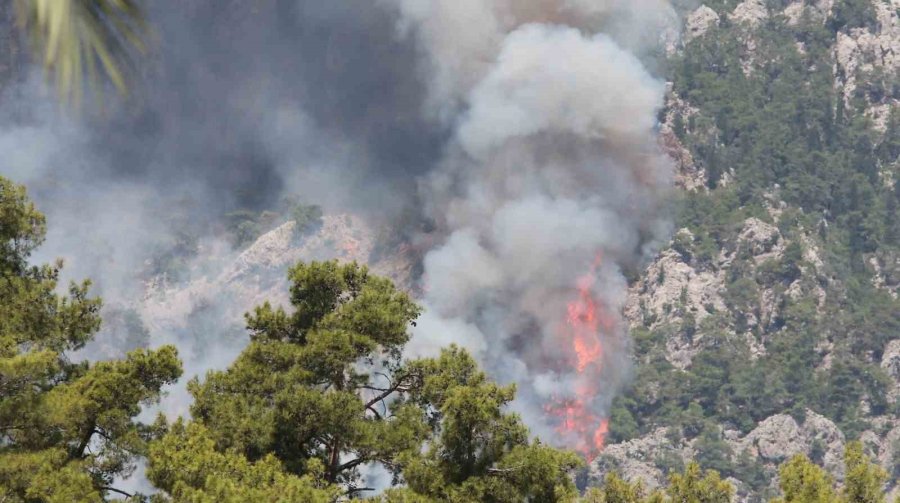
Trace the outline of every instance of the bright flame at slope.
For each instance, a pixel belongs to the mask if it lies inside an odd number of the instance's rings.
[[[579,278],[577,283],[578,297],[567,304],[566,324],[560,331],[560,336],[566,344],[570,345],[574,354],[573,363],[580,378],[575,390],[575,396],[559,400],[547,407],[547,411],[561,419],[558,430],[564,437],[575,438],[576,448],[590,461],[603,449],[608,428],[608,420],[591,412],[590,403],[599,393],[599,385],[602,366],[603,347],[601,337],[602,331],[611,329],[614,323],[605,313],[592,294],[592,289],[596,281],[596,272],[602,260],[598,256],[589,273]]]
[[[594,279],[593,274],[580,278],[578,282],[579,298],[569,303],[567,307],[567,316],[566,323],[570,327],[573,348],[577,358],[577,369],[579,373],[583,373],[589,365],[598,361],[602,356],[602,345],[599,338],[599,323],[597,315],[597,306],[591,294],[590,290],[593,285]]]

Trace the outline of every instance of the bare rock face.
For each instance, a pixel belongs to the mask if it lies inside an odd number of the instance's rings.
[[[823,260],[821,257],[821,252],[816,244],[807,236],[803,236],[801,239],[801,243],[803,247],[803,257],[804,261],[812,265],[816,273],[823,271],[825,265]]]
[[[873,274],[872,279],[872,283],[878,288],[885,290],[895,298],[897,298],[900,291],[900,255],[892,252],[881,252],[869,257],[868,262]]]
[[[782,256],[787,243],[776,226],[755,218],[748,218],[732,246],[723,251],[712,266],[700,267],[693,262],[689,252],[677,249],[677,243],[693,243],[694,237],[688,229],[681,229],[675,235],[672,247],[665,250],[651,263],[639,280],[630,289],[624,313],[631,326],[654,329],[664,325],[676,325],[689,319],[697,326],[713,313],[727,311],[728,307],[724,301],[727,271],[738,257],[748,253],[756,266]],[[784,292],[767,289],[760,289],[757,310],[744,313],[750,327],[765,326],[775,317],[783,295],[798,298],[809,293],[799,281]],[[675,331],[666,340],[666,359],[677,368],[686,369],[703,344],[703,333],[682,333]],[[748,337],[749,346],[757,357],[765,351],[758,341]]]
[[[624,311],[625,317],[633,327],[641,326],[653,329],[662,325],[680,323],[690,316],[696,325],[716,311],[726,309],[722,295],[724,288],[724,277],[720,271],[716,272],[699,269],[690,264],[682,254],[670,248],[662,252],[648,268],[640,281],[631,287]],[[666,341],[666,359],[677,368],[684,369],[689,366],[694,355],[699,351],[702,335],[692,336],[682,333],[673,333]],[[675,236],[691,242],[692,237],[688,229],[682,229]]]
[[[888,432],[881,443],[881,448],[878,454],[878,461],[883,466],[891,466],[893,462],[900,454],[900,424]],[[894,485],[900,487],[900,481],[896,481]]]
[[[755,429],[737,443],[735,450],[743,451],[747,450],[752,454],[767,461],[779,462],[805,450],[805,442],[801,435],[800,427],[791,416],[780,414],[768,418],[760,423]]]
[[[291,260],[292,252],[292,243],[294,239],[295,222],[290,221],[261,236],[247,249],[238,256],[235,260],[223,273],[221,280],[227,283],[242,279],[256,270],[267,270],[284,266]]]
[[[712,9],[706,5],[702,5],[697,9],[689,14],[686,20],[683,36],[685,44],[696,38],[701,37],[713,26],[717,25],[720,20],[718,14]]]
[[[223,242],[207,244],[191,268],[191,281],[173,285],[164,277],[155,278],[147,284],[144,300],[134,308],[139,314],[150,334],[150,345],[179,342],[188,370],[203,370],[229,363],[246,342],[243,314],[268,300],[275,306],[289,307],[287,268],[299,261],[324,260],[356,261],[370,266],[375,273],[391,277],[402,289],[409,285],[409,265],[400,257],[389,257],[369,264],[375,244],[373,233],[361,218],[351,215],[330,215],[324,217],[321,226],[313,232],[302,234],[295,231],[296,224],[292,221],[283,224],[261,236],[248,248],[236,255]],[[209,355],[218,351],[223,353],[217,357]]]
[[[894,339],[888,343],[884,351],[881,363],[881,368],[894,380],[895,386],[895,390],[900,390],[900,339]]]
[[[734,10],[728,14],[728,18],[731,23],[742,28],[738,33],[737,37],[743,49],[741,57],[741,66],[744,74],[748,76],[752,74],[757,66],[758,61],[757,54],[758,40],[755,31],[769,15],[765,0],[746,0],[736,6]]]
[[[768,17],[768,11],[764,0],[746,0],[739,4],[729,16],[729,20],[736,24],[745,24],[750,27],[755,27]]]
[[[648,325],[652,328],[663,322],[676,321],[673,309],[683,302],[687,310],[693,313],[698,322],[710,314],[708,307],[713,306],[717,309],[724,309],[725,305],[721,295],[722,282],[718,276],[708,271],[699,271],[684,261],[684,257],[674,250],[670,249],[663,252],[648,268],[643,280],[636,286],[640,291],[639,295],[631,297],[626,305],[626,316],[634,322],[641,323],[649,316],[654,320]]]
[[[798,23],[805,10],[809,10],[814,19],[824,22],[827,17],[833,8],[834,0],[828,0],[808,1],[802,0],[800,1],[795,1],[786,6],[783,13],[787,18],[789,24],[794,25]]]
[[[704,170],[698,167],[694,161],[692,154],[685,148],[675,133],[670,129],[665,129],[660,132],[660,139],[663,150],[669,157],[675,161],[675,184],[677,188],[688,192],[692,192],[706,189],[706,174]]]
[[[693,452],[683,441],[675,445],[667,436],[668,428],[660,428],[646,436],[626,442],[608,446],[600,457],[591,464],[589,474],[590,484],[599,485],[607,472],[614,471],[626,479],[634,482],[641,481],[646,489],[651,491],[665,485],[666,481],[666,476],[658,466],[662,458],[668,456],[686,462],[693,456]]]
[[[858,73],[869,74],[878,69],[889,77],[900,71],[900,0],[873,1],[877,19],[877,27],[854,28],[848,33],[838,33],[834,51],[839,72],[843,79],[838,82],[843,85],[845,100],[850,100],[858,86],[856,81]],[[897,105],[895,101],[883,102],[871,102],[867,112],[873,119],[875,127],[883,130],[892,107]]]
[[[310,236],[296,236],[294,222],[290,221],[261,236],[248,248],[232,259],[217,257],[215,250],[204,259],[205,263],[195,265],[198,274],[187,285],[169,285],[161,278],[148,285],[146,297],[140,310],[151,331],[162,331],[186,327],[192,312],[203,306],[222,304],[226,301],[235,307],[228,318],[239,321],[245,311],[267,300],[283,305],[287,304],[286,268],[299,260],[320,260],[336,258],[348,261],[366,262],[374,245],[371,234],[359,218],[345,215],[324,217],[322,227]]]
[[[746,451],[773,467],[797,454],[811,455],[815,444],[822,449],[822,462],[828,470],[840,476],[843,472],[842,459],[845,440],[844,435],[833,422],[811,410],[807,410],[802,424],[798,424],[794,418],[785,414],[774,415],[759,423],[756,428],[742,438],[730,442],[735,453]]]
[[[696,164],[690,151],[684,146],[679,138],[676,124],[680,122],[682,126],[689,123],[691,117],[697,113],[696,109],[690,106],[672,91],[670,82],[666,97],[666,113],[664,120],[660,126],[659,141],[663,151],[675,162],[675,184],[677,188],[690,192],[706,189],[707,177],[705,171]]]
[[[802,424],[787,414],[774,415],[761,422],[756,428],[743,437],[736,431],[724,431],[724,440],[730,446],[734,456],[738,456],[745,451],[773,470],[782,462],[797,454],[822,456],[820,460],[826,469],[841,479],[844,472],[843,462],[844,436],[833,422],[811,410],[807,410]],[[674,445],[668,435],[668,428],[659,428],[646,436],[606,447],[601,457],[591,465],[590,480],[599,483],[607,471],[614,470],[628,479],[643,481],[645,487],[652,490],[665,484],[665,476],[660,468],[661,460],[666,457],[686,462],[692,459],[696,454],[690,443],[683,440]],[[874,451],[877,456],[888,457],[891,453],[882,449]],[[893,434],[900,439],[900,427],[886,436],[889,440]]]
[[[843,472],[843,453],[845,438],[843,434],[834,422],[810,410],[806,410],[806,417],[801,430],[808,443],[806,454],[810,456],[814,442],[819,441],[824,447],[823,465],[834,474],[841,476]]]
[[[750,218],[745,221],[744,226],[738,238],[740,245],[748,249],[758,264],[770,259],[779,258],[784,250],[784,244],[779,230],[776,226],[767,223],[757,218]]]
[[[763,342],[781,336],[776,321],[787,299],[816,301],[820,314],[826,307],[826,287],[834,279],[813,228],[782,234],[777,224],[787,206],[779,199],[777,186],[765,206],[770,215],[744,220],[739,231],[719,243],[723,251],[717,256],[709,258],[707,235],[695,240],[687,228],[677,232],[671,246],[660,253],[631,287],[624,314],[631,326],[664,332],[667,360],[678,369],[689,369],[695,356],[711,338],[704,339],[702,320],[715,321],[716,330],[730,331],[729,337],[747,337],[752,357],[764,353]],[[768,417],[747,434],[726,430],[724,437],[736,457],[745,450],[770,470],[797,453],[813,457],[840,481],[844,475],[843,455],[846,439],[835,422],[809,409],[800,420],[784,413]],[[900,69],[900,0],[871,0],[878,19],[872,26],[841,30],[834,40],[836,86],[849,98],[872,75],[891,79]],[[627,477],[641,480],[652,489],[665,481],[659,458],[664,455],[690,459],[695,453],[689,440],[672,446],[663,428],[631,441],[609,445],[598,462],[591,466],[591,477],[597,481],[610,466]],[[742,49],[740,56],[745,72],[757,71],[763,54],[756,50],[759,39],[756,29],[779,11],[769,13],[766,0],[744,0],[724,19],[704,5],[688,15],[682,37],[685,44],[707,34],[716,24],[730,22],[742,28],[735,32]],[[705,176],[674,131],[694,122],[687,119],[700,112],[670,90],[660,130],[660,143],[679,168],[676,174],[678,188],[690,191],[705,190]],[[859,435],[872,455],[887,469],[900,457],[900,420],[891,416],[870,419],[870,430]],[[833,13],[835,0],[794,0],[782,3],[788,23],[798,23],[807,14],[813,22],[824,23]],[[803,259],[798,278],[789,284],[770,279],[762,264],[781,258],[792,243],[800,244]],[[881,255],[867,257],[876,285],[895,295],[900,294],[900,257]],[[891,401],[900,400],[900,338],[887,343],[880,364],[893,381]],[[869,114],[878,128],[898,102],[867,95]],[[726,288],[739,269],[754,295],[740,296]],[[817,368],[828,368],[834,356],[834,343],[823,340],[816,345],[817,354],[824,356]],[[889,166],[881,175],[886,188],[894,188],[894,173]],[[682,327],[689,318],[697,322],[695,330],[688,335]],[[739,311],[745,316],[735,322],[728,317]],[[900,494],[900,483],[893,489]]]
[[[745,452],[754,457],[773,474],[779,465],[794,455],[801,454],[812,457],[840,482],[844,476],[843,456],[846,440],[844,435],[833,421],[807,408],[801,422],[786,414],[778,414],[761,421],[754,429],[742,437],[738,431],[725,431],[723,435],[735,458]],[[671,441],[667,428],[660,428],[642,437],[607,446],[600,457],[591,464],[589,476],[592,484],[599,484],[607,472],[614,471],[630,480],[641,480],[649,490],[665,485],[665,476],[661,468],[666,458],[686,463],[697,455],[691,441],[679,440],[676,444]],[[869,430],[859,435],[868,453],[883,467],[890,468],[896,455],[900,455],[900,422],[896,418],[884,417],[873,421],[873,427],[888,433],[880,435]],[[736,501],[748,501],[748,496],[735,479]],[[900,494],[900,485],[891,480],[888,489]]]

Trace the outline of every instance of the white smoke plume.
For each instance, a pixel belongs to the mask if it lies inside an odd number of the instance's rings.
[[[66,256],[70,278],[91,277],[108,304],[136,305],[144,301],[144,263],[158,251],[172,247],[180,231],[196,236],[206,255],[191,280],[220,277],[239,250],[221,249],[220,217],[238,208],[265,209],[289,193],[334,212],[350,211],[386,221],[407,210],[435,225],[428,233],[406,232],[417,249],[430,242],[423,260],[426,311],[410,349],[412,354],[428,353],[453,342],[471,349],[497,379],[520,384],[518,409],[541,436],[574,447],[581,439],[557,432],[558,420],[544,410],[556,401],[589,389],[587,408],[599,418],[627,376],[627,336],[619,315],[627,286],[621,268],[636,265],[669,230],[663,206],[671,170],[656,146],[654,129],[664,87],[647,69],[664,33],[676,24],[674,11],[666,0],[268,0],[253,2],[159,0],[146,5],[161,42],[131,105],[114,104],[103,117],[65,117],[31,79],[0,83],[0,173],[26,185],[50,221],[48,240],[36,261]],[[175,330],[143,320],[151,345],[175,342],[185,359],[185,379],[228,365],[248,339],[233,320],[252,307],[225,296],[214,296]],[[580,298],[579,286],[597,303],[605,353],[586,373],[575,368],[566,311]],[[185,413],[189,399],[182,388],[171,395],[168,412]]]
[[[663,104],[664,84],[650,75],[638,57],[675,15],[664,1],[560,1],[546,0],[444,1],[396,0],[402,36],[414,37],[420,42],[422,75],[429,75],[429,111],[454,128],[442,161],[420,184],[427,212],[436,223],[440,241],[424,258],[424,287],[427,312],[419,326],[413,352],[426,352],[451,340],[469,347],[500,380],[519,384],[519,409],[535,431],[558,443],[588,451],[599,446],[592,438],[628,373],[628,340],[620,315],[627,287],[621,268],[639,261],[646,249],[665,237],[670,227],[664,209],[665,194],[671,185],[671,166],[658,149],[655,137],[656,115]],[[566,324],[570,309],[592,309],[569,322],[592,324],[599,332],[603,355],[591,348],[575,348],[578,328]],[[583,362],[576,349],[590,352]]]

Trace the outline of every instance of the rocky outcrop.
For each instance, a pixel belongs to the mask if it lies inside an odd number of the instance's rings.
[[[718,24],[720,20],[718,14],[712,9],[706,5],[702,5],[687,16],[685,23],[685,28],[683,34],[684,43],[687,43],[696,38],[701,37],[712,27]]]
[[[801,223],[785,225],[799,211],[782,201],[779,186],[774,186],[757,201],[767,212],[754,212],[755,217],[716,230],[713,235],[695,235],[683,228],[631,286],[624,313],[631,327],[656,331],[654,340],[664,341],[664,351],[655,341],[648,362],[661,353],[677,370],[689,370],[697,353],[717,339],[708,335],[714,330],[730,341],[746,339],[751,359],[777,347],[767,343],[785,334],[785,323],[792,320],[781,311],[792,305],[810,316],[811,299],[820,315],[826,315],[828,295],[839,297],[844,288],[820,239],[828,234],[828,222],[805,215]],[[900,68],[900,0],[872,0],[877,20],[861,27],[841,28],[833,40],[835,86],[848,100],[864,91],[868,115],[882,128],[890,110],[900,107],[891,97]],[[736,458],[745,451],[756,460],[773,476],[778,465],[798,452],[809,456],[839,478],[843,477],[844,434],[835,422],[813,410],[798,415],[776,414],[758,423],[749,432],[723,431],[722,436]],[[598,480],[612,468],[629,478],[642,480],[650,489],[664,482],[667,460],[694,458],[696,440],[681,440],[662,423],[644,436],[607,447],[600,459],[591,466],[591,480]],[[685,17],[684,43],[706,36],[717,24],[728,28],[739,43],[742,67],[747,74],[758,71],[764,63],[757,28],[780,15],[764,0],[743,0],[731,11],[719,14],[703,5]],[[705,173],[681,142],[683,127],[695,139],[706,133],[691,128],[704,122],[690,119],[701,112],[670,89],[660,130],[662,148],[675,160],[677,187],[687,191],[707,191]],[[869,454],[890,471],[900,458],[900,421],[892,414],[873,418],[868,398],[862,398],[859,411],[866,429],[859,434]],[[895,296],[900,295],[900,259],[883,249],[866,257],[874,285]],[[833,21],[835,0],[795,0],[781,4],[788,23]],[[891,379],[888,399],[895,404],[900,398],[900,338],[886,343],[879,365]],[[817,358],[809,372],[826,371],[838,364],[844,343],[839,334],[814,341]],[[882,166],[881,181],[889,191],[895,186],[896,166]],[[724,176],[717,186],[728,185],[728,166]],[[752,497],[738,489],[738,500]],[[711,132],[709,144],[714,144],[716,131]],[[800,52],[808,50],[798,39]]]
[[[729,22],[743,29],[737,31],[737,37],[743,49],[741,57],[741,66],[744,74],[750,76],[753,72],[757,65],[757,48],[758,44],[755,30],[770,16],[764,0],[746,0],[736,6],[734,10],[728,14]]]
[[[803,421],[799,423],[789,415],[779,414],[760,422],[758,426],[743,437],[737,431],[725,431],[721,436],[731,451],[734,461],[745,452],[760,462],[767,471],[775,474],[778,464],[797,454],[804,454],[815,458],[839,478],[843,477],[844,469],[842,461],[845,437],[833,422],[811,410],[807,410]],[[674,440],[668,428],[660,428],[645,436],[617,444],[609,445],[600,457],[591,464],[589,475],[591,481],[600,482],[608,471],[615,471],[629,480],[641,480],[645,487],[651,490],[664,485],[666,481],[664,469],[674,464],[685,463],[696,456],[695,441]],[[883,451],[880,444],[875,454],[881,459],[891,456],[892,452]],[[900,427],[886,436],[886,442],[894,434],[900,439]],[[740,482],[733,480],[734,486],[741,486]]]
[[[807,409],[801,422],[787,414],[777,414],[762,421],[751,431],[743,436],[737,431],[723,431],[722,438],[730,449],[733,462],[744,453],[757,460],[768,473],[777,474],[777,465],[800,453],[810,457],[841,481],[845,472],[843,457],[846,438],[835,423],[814,411]],[[640,438],[608,446],[600,457],[590,465],[589,480],[598,484],[609,471],[615,471],[627,479],[642,481],[645,487],[651,490],[666,484],[664,469],[690,461],[697,454],[694,445],[697,441],[674,440],[669,428],[660,428]],[[900,455],[900,422],[895,417],[873,422],[879,429],[888,433],[880,435],[872,431],[863,432],[860,436],[868,454],[889,471],[893,468],[895,459]],[[736,480],[730,480],[736,488],[736,499],[744,502],[750,496],[742,490],[743,484]],[[896,480],[890,479],[888,486],[893,496],[900,495],[900,488]],[[777,476],[772,481],[772,489],[777,488]]]
[[[782,256],[785,245],[778,227],[754,217],[745,220],[742,230],[738,236],[738,247],[735,253],[745,250],[749,252],[756,263],[760,264],[768,260],[777,259]],[[724,262],[729,263],[734,258],[734,254],[726,257]]]
[[[190,267],[190,280],[174,284],[165,277],[156,277],[147,283],[144,299],[132,309],[138,312],[147,331],[149,347],[172,343],[177,344],[185,368],[184,381],[213,369],[221,369],[231,363],[248,342],[244,314],[265,301],[290,310],[287,269],[298,261],[325,260],[355,261],[368,264],[374,272],[392,278],[402,289],[409,285],[411,265],[400,252],[372,262],[375,239],[371,230],[361,218],[353,215],[329,215],[324,217],[320,227],[310,232],[298,233],[294,221],[289,221],[262,235],[249,248],[237,253],[222,241],[204,243],[198,257]],[[187,413],[190,401],[183,381],[172,389],[160,408],[171,417]]]
[[[750,27],[756,27],[768,17],[768,10],[764,0],[746,0],[736,6],[734,10],[728,16],[731,22],[737,24],[744,24]]]
[[[799,1],[794,1],[785,7],[783,14],[788,20],[789,24],[794,25],[798,23],[806,10],[814,19],[823,22],[831,13],[834,4],[834,0],[828,0],[808,1],[803,0]]]
[[[600,457],[590,465],[589,478],[589,484],[600,485],[607,472],[614,471],[628,480],[635,481],[641,481],[645,488],[651,491],[662,486],[666,483],[666,475],[661,468],[668,460],[680,463],[685,463],[693,457],[694,453],[688,444],[682,441],[675,443],[668,437],[668,428],[660,428],[643,437],[625,442],[608,446]]]
[[[895,460],[900,459],[900,424],[891,429],[888,433],[884,435],[877,452],[877,459],[882,466],[891,467],[895,465]],[[900,481],[895,481],[895,486],[900,486]]]
[[[190,314],[200,307],[225,303],[235,306],[229,319],[240,321],[245,311],[267,300],[277,304],[286,305],[288,292],[286,275],[287,267],[301,260],[329,260],[335,258],[340,260],[367,263],[374,247],[374,239],[370,230],[360,218],[349,215],[325,216],[321,227],[315,232],[305,236],[297,236],[294,221],[287,222],[261,236],[249,247],[231,259],[211,253],[192,266],[194,277],[188,284],[171,285],[163,278],[156,278],[147,285],[147,293],[140,309],[145,320],[150,328],[157,331],[185,327],[189,322]],[[408,279],[403,270],[398,270],[381,263],[371,265],[376,272],[392,276],[400,284],[408,284]]]
[[[699,270],[687,262],[684,256],[672,248],[661,253],[646,271],[644,277],[633,289],[635,294],[630,297],[625,309],[626,317],[636,323],[641,323],[652,328],[664,322],[672,322],[678,320],[678,315],[675,311],[675,307],[683,307],[685,311],[693,313],[696,320],[700,321],[710,314],[710,307],[717,310],[726,308],[721,293],[723,285],[720,277],[712,272]],[[679,232],[690,234],[686,229]]]
[[[882,252],[869,257],[868,261],[872,274],[872,282],[875,286],[888,292],[896,299],[900,290],[900,255],[892,252]]]
[[[820,461],[827,470],[841,478],[843,472],[842,460],[845,437],[838,427],[830,420],[810,410],[806,410],[803,422],[799,423],[791,416],[784,414],[772,416],[759,423],[755,429],[743,437],[729,442],[734,453],[748,452],[773,468],[782,462],[797,454],[802,454],[816,458],[821,457]]]
[[[693,357],[701,348],[704,341],[702,322],[714,313],[726,313],[735,306],[728,305],[725,299],[726,281],[730,270],[738,260],[749,260],[750,271],[744,274],[751,276],[754,269],[782,257],[788,243],[777,226],[754,217],[746,219],[733,241],[724,248],[711,264],[699,264],[694,256],[695,236],[687,229],[682,229],[676,233],[671,247],[665,250],[654,260],[630,289],[624,312],[631,326],[653,329],[667,325],[676,329],[669,331],[666,344],[666,359],[678,368],[683,369],[690,365]],[[824,290],[814,281],[802,281],[798,279],[789,285],[777,288],[764,286],[759,289],[756,306],[741,313],[749,328],[766,327],[776,317],[784,295],[797,299],[810,293],[824,303]],[[810,259],[818,260],[817,251],[811,238],[807,236],[800,241],[805,253],[811,253]],[[754,355],[759,356],[765,352],[759,341],[748,333],[747,342]],[[804,274],[814,277],[818,269],[815,265]],[[697,330],[687,333],[684,329],[685,323]],[[813,251],[805,252],[807,245]]]
[[[690,151],[684,146],[679,138],[679,127],[684,128],[690,121],[692,116],[696,114],[697,110],[689,105],[671,90],[671,83],[669,83],[666,98],[666,114],[660,128],[659,141],[663,150],[675,163],[675,186],[682,190],[689,191],[705,190],[707,182],[706,172],[696,164]]]
[[[880,365],[882,369],[886,372],[893,382],[892,388],[889,392],[890,398],[896,401],[900,396],[900,339],[894,339],[887,344],[883,353]]]
[[[859,76],[873,75],[877,72],[889,82],[895,81],[900,70],[900,0],[873,1],[877,21],[874,27],[853,28],[847,32],[839,32],[834,48],[838,77],[838,84],[842,86],[845,99],[849,102],[857,90]],[[883,130],[892,109],[900,105],[897,101],[888,97],[881,97],[868,94],[869,106],[867,113],[871,116],[876,127]]]

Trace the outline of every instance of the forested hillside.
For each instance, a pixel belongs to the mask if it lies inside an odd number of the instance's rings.
[[[539,501],[597,502],[732,501],[735,489],[716,472],[693,462],[671,475],[667,488],[654,490],[611,474],[593,488],[583,488],[583,460],[579,455],[534,441],[518,415],[506,410],[515,396],[515,386],[500,386],[490,380],[466,351],[452,345],[435,358],[407,359],[401,353],[420,308],[388,280],[370,274],[365,266],[332,262],[298,263],[289,271],[291,314],[266,302],[245,317],[251,342],[227,370],[210,372],[187,385],[192,396],[191,417],[168,421],[161,414],[151,423],[137,417],[142,407],[152,406],[183,371],[174,346],[135,350],[122,359],[92,363],[72,360],[68,355],[90,341],[100,326],[100,299],[90,297],[90,283],[72,284],[66,297],[55,293],[61,265],[30,266],[28,259],[45,236],[45,219],[28,199],[24,188],[0,177],[0,426],[0,497],[11,502],[92,502],[122,499],[159,502],[336,501],[426,502]],[[851,442],[846,447],[844,485],[838,488],[833,477],[802,455],[795,456],[780,468],[780,486],[787,501],[880,502],[887,473],[865,456],[861,442]],[[116,486],[145,461],[152,494],[132,493]],[[391,488],[365,487],[361,471],[378,464],[391,475]],[[376,488],[384,493],[367,498]]]
[[[833,2],[711,2],[687,14],[684,45],[666,61],[672,84],[661,136],[680,167],[677,230],[672,243],[634,284],[628,310],[638,367],[632,388],[616,401],[611,423],[612,436],[622,445],[611,447],[601,464],[655,481],[692,457],[738,482],[739,492],[753,499],[777,494],[771,478],[778,463],[799,451],[834,470],[840,470],[840,449],[846,440],[859,439],[895,478],[900,478],[900,366],[900,301],[896,300],[900,281],[900,188],[896,184],[900,151],[900,38],[897,2],[839,1]]]
[[[59,194],[87,201],[122,187],[141,187],[102,209],[125,226],[88,222],[103,238],[77,232],[72,244],[97,264],[112,294],[101,301],[86,277],[67,287],[62,263],[40,264],[32,260],[52,227],[17,179],[8,180],[0,151],[0,502],[108,501],[199,502],[288,501],[661,503],[746,501],[873,503],[900,501],[900,89],[900,0],[744,0],[674,1],[681,34],[662,33],[663,48],[638,53],[666,99],[651,133],[675,167],[670,241],[636,240],[645,260],[623,259],[624,318],[629,342],[609,349],[634,363],[612,379],[627,381],[612,401],[607,423],[581,404],[581,415],[599,423],[601,453],[560,450],[559,429],[526,428],[542,422],[520,406],[533,374],[512,385],[503,363],[484,360],[484,340],[455,338],[458,322],[435,325],[447,333],[423,333],[429,289],[424,258],[443,240],[440,210],[461,218],[495,183],[514,193],[505,163],[525,162],[519,153],[558,142],[581,155],[580,138],[549,135],[534,144],[511,142],[496,171],[471,165],[474,199],[454,199],[455,174],[428,172],[458,161],[438,156],[452,120],[419,115],[425,91],[405,65],[423,48],[398,39],[390,9],[369,24],[339,9],[314,9],[315,2],[221,3],[193,0],[188,10],[211,27],[197,34],[197,60],[178,53],[172,70],[152,50],[143,71],[178,90],[85,122],[103,135],[132,120],[138,125],[90,142],[90,169],[73,163],[74,185],[67,187],[68,165],[33,178],[45,204]],[[30,109],[28,44],[14,26],[12,2],[0,2],[0,101],[4,122],[38,132],[43,115]],[[357,205],[343,213],[322,210],[333,194],[311,201],[290,192],[270,142],[291,151],[339,149],[337,157],[286,157],[290,163],[373,163],[365,177],[353,169],[333,175]],[[474,237],[462,254],[471,270],[446,268],[447,277],[464,276],[478,286],[456,306],[511,303],[482,295],[499,276],[473,264],[487,255]],[[511,342],[489,332],[487,341],[514,360],[534,347],[537,319],[519,323]],[[530,235],[553,208],[545,203],[507,235],[510,250],[536,245],[513,232]],[[81,131],[46,162],[84,155]],[[126,260],[102,247],[139,236]],[[60,227],[91,218],[59,204]],[[368,219],[381,208],[367,201],[394,194],[398,208]],[[150,217],[126,205],[135,194],[152,201]],[[277,18],[270,34],[237,28]],[[558,148],[539,161],[565,164],[567,148]],[[301,120],[281,108],[288,103],[312,112]],[[545,22],[577,25],[563,9]],[[422,208],[434,193],[449,199],[447,205]],[[286,19],[297,8],[309,16],[311,25]],[[415,192],[427,179],[448,192]],[[485,310],[485,327],[510,312]],[[565,169],[542,177],[550,185],[570,175]],[[359,137],[359,144],[329,143],[342,135]],[[155,11],[156,18],[182,29],[181,21]],[[622,159],[640,165],[626,140]],[[298,140],[314,122],[325,132]],[[538,370],[560,371],[540,354]],[[510,294],[517,277],[490,294]],[[258,61],[254,43],[273,51]],[[619,197],[612,190],[580,201]],[[380,57],[360,62],[367,46]],[[606,399],[605,381],[590,396]],[[187,165],[197,177],[178,178]],[[178,73],[205,57],[198,69]],[[178,109],[172,116],[151,107]]]

